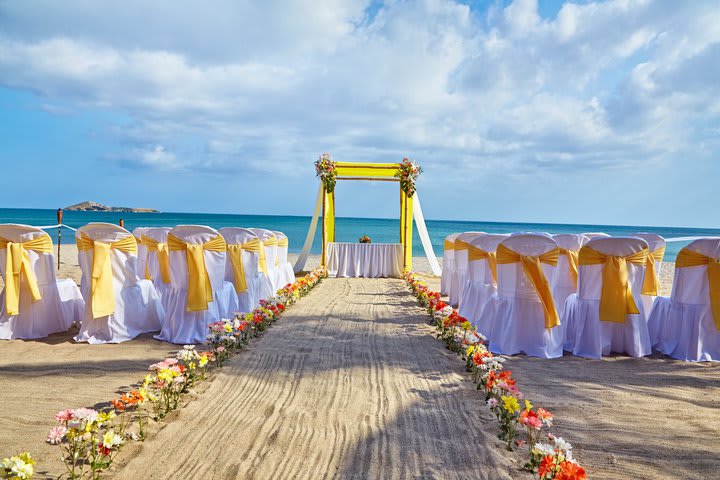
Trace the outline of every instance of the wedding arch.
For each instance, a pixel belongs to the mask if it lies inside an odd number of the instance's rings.
[[[321,265],[327,265],[327,244],[335,241],[335,187],[337,181],[375,181],[398,182],[400,186],[400,242],[403,247],[403,266],[405,271],[412,269],[412,248],[413,232],[412,225],[414,220],[432,271],[436,275],[440,275],[441,271],[427,231],[418,194],[414,182],[421,170],[418,165],[405,158],[401,163],[379,163],[335,162],[328,154],[324,154],[315,163],[317,175],[320,181],[315,208],[303,249],[294,267],[296,274],[304,268],[312,246],[316,232],[318,220],[322,215],[322,248]]]

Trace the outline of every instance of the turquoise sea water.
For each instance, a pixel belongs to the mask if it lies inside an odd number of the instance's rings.
[[[105,222],[116,223],[122,218],[125,222],[125,228],[131,230],[139,226],[173,226],[181,224],[199,224],[219,228],[228,226],[257,227],[283,231],[289,238],[289,251],[297,254],[302,249],[311,217],[182,213],[117,213],[64,211],[63,223],[75,228],[90,222]],[[563,233],[604,232],[614,236],[628,235],[639,232],[652,232],[667,238],[693,236],[720,236],[720,229],[628,226],[481,222],[426,220],[427,228],[437,256],[442,256],[444,238],[451,233],[466,231],[482,231],[490,233],[507,233],[523,231],[540,231],[554,234]],[[356,242],[361,235],[369,235],[374,242],[399,242],[399,219],[337,218],[336,223],[336,241]],[[0,209],[0,223],[20,223],[39,226],[56,224],[56,211],[48,209]],[[674,261],[676,254],[686,242],[673,242],[668,244],[666,260]],[[413,256],[423,256],[424,252],[416,230],[413,241]],[[319,254],[321,229],[319,224],[311,253]],[[71,231],[63,229],[63,242],[72,241]],[[52,229],[47,231],[56,241],[57,229]]]

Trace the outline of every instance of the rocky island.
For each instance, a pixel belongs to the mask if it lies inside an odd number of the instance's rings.
[[[159,213],[156,209],[142,208],[116,207],[107,206],[93,201],[86,201],[66,207],[63,210],[74,211],[87,211],[110,212],[125,212],[148,213]]]

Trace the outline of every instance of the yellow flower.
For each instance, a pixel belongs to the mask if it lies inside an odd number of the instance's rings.
[[[188,365],[188,367],[191,371],[192,370],[196,369],[196,363],[194,362],[190,362]]]
[[[471,329],[472,327],[471,323],[468,321],[464,321],[466,322],[461,323],[460,326],[462,330],[467,331]]]
[[[231,325],[226,323],[224,326],[224,329],[226,333],[231,333],[232,331],[232,327]]]
[[[512,413],[518,412],[520,410],[520,406],[516,397],[510,396],[502,396],[501,398],[503,403],[503,407],[507,412]]]
[[[528,411],[532,410],[533,406],[530,401],[526,399],[524,402],[525,404],[525,410]]]
[[[476,345],[471,345],[466,348],[466,356],[469,357],[474,353],[476,347],[474,346]]]
[[[207,355],[203,355],[200,357],[199,364],[202,368],[203,367],[208,363],[208,359]]]

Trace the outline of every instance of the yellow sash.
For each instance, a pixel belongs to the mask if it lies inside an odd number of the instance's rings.
[[[161,275],[161,279],[163,283],[167,284],[171,283],[170,267],[169,262],[169,252],[167,243],[159,242],[143,234],[142,237],[142,243],[146,246],[148,253],[152,251],[157,252],[160,271]],[[149,254],[146,263],[145,279],[151,279],[149,268]]]
[[[575,289],[577,289],[578,275],[578,261],[579,251],[567,249],[559,248],[559,254],[567,257],[571,275],[574,283]]]
[[[453,241],[449,240],[444,240],[444,250],[446,251],[450,251],[455,250],[455,244]]]
[[[641,293],[645,295],[656,296],[658,295],[660,284],[658,273],[656,269],[656,262],[659,261],[661,262],[664,256],[666,248],[664,246],[654,251],[649,253],[647,257],[643,285]]]
[[[616,256],[604,254],[586,246],[581,248],[579,256],[579,265],[595,265],[604,264],[602,275],[602,287],[599,310],[599,317],[601,321],[623,323],[627,314],[638,314],[639,310],[633,298],[628,279],[627,262],[639,265],[645,265],[648,251],[644,249],[636,253],[626,256]]]
[[[491,270],[494,284],[497,285],[497,269],[496,252],[488,252],[470,244],[468,247],[468,261],[470,262],[478,260],[487,260],[489,266]]]
[[[468,250],[470,246],[470,244],[466,242],[460,240],[456,240],[454,250],[458,251],[463,250]]]
[[[189,244],[184,242],[171,234],[168,234],[167,244],[169,251],[186,251],[187,255],[188,275],[188,290],[187,311],[203,311],[208,309],[208,304],[213,301],[212,296],[212,287],[205,263],[204,254],[204,250],[222,252],[226,252],[226,243],[222,236],[218,235],[207,242],[203,244]]]
[[[266,255],[264,245],[259,239],[254,239],[241,245],[242,250],[259,253],[259,257],[258,268],[260,272],[267,274]]]
[[[22,243],[16,243],[0,237],[0,249],[6,249],[6,274],[5,299],[6,313],[9,315],[17,315],[19,312],[19,299],[20,281],[21,275],[24,275],[30,291],[33,303],[42,299],[39,289],[36,276],[31,267],[27,250],[32,250],[39,253],[52,253],[52,242],[49,236],[46,234]]]
[[[137,254],[137,243],[135,237],[130,235],[113,243],[96,242],[81,231],[81,235],[76,241],[79,251],[93,251],[91,287],[91,306],[93,318],[110,315],[115,312],[115,303],[111,260],[109,254],[111,249],[119,250],[128,253]]]
[[[548,281],[542,270],[541,263],[552,265],[556,265],[557,263],[559,252],[557,248],[551,250],[539,256],[528,256],[522,255],[501,244],[497,248],[496,258],[498,264],[502,264],[521,263],[524,272],[533,284],[540,300],[543,306],[545,322],[545,328],[552,328],[561,324],[560,323]]]
[[[241,293],[247,291],[247,284],[242,255],[242,250],[253,252],[260,253],[258,267],[259,271],[266,273],[266,261],[264,253],[264,246],[257,238],[248,242],[241,244],[231,244],[227,246],[234,274],[234,285],[237,293]]]
[[[683,248],[679,253],[676,259],[676,268],[683,268],[701,266],[707,265],[707,271],[711,309],[716,327],[720,331],[720,258],[709,257],[695,251]]]
[[[289,238],[286,237],[278,239],[278,244],[277,242],[278,247],[287,248],[289,244],[288,239]]]

